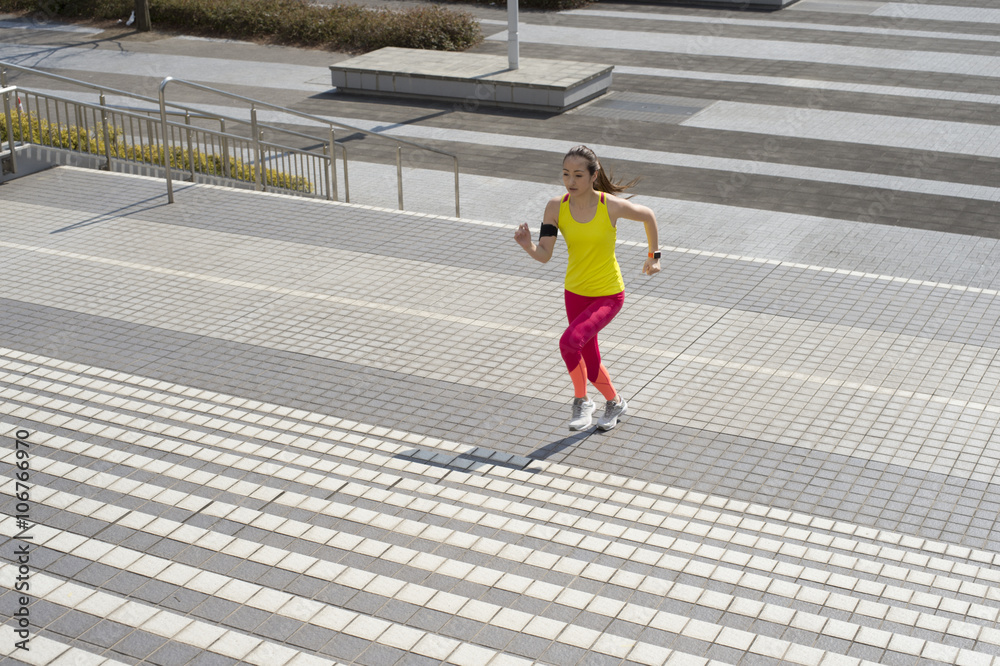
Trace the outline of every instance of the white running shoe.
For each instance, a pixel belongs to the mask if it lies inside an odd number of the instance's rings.
[[[591,399],[578,398],[574,398],[572,408],[572,416],[569,425],[569,431],[578,431],[588,428],[592,423],[592,416],[597,407]]]
[[[621,398],[621,402],[617,403],[614,401],[607,401],[604,414],[598,418],[597,427],[603,431],[609,430],[613,428],[617,425],[619,417],[625,414],[627,410],[627,403],[624,398]]]

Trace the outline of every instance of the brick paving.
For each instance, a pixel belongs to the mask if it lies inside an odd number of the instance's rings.
[[[526,13],[525,20],[568,42],[585,29],[630,30],[627,12],[657,13],[674,20],[641,19],[641,33],[661,51],[571,48],[525,41],[522,56],[609,61],[633,72],[616,77],[611,96],[560,116],[342,97],[313,82],[330,56],[318,52],[160,37],[93,42],[94,35],[0,29],[0,57],[60,43],[61,73],[78,76],[91,40],[93,72],[118,88],[147,89],[156,80],[145,56],[212,77],[240,63],[281,63],[235,90],[456,151],[462,159],[463,219],[448,218],[447,177],[429,164],[407,163],[409,213],[393,211],[395,192],[362,187],[391,169],[387,151],[356,141],[351,205],[178,183],[176,204],[167,206],[163,180],[62,167],[0,185],[0,431],[4,479],[1,652],[11,664],[651,664],[994,664],[1000,659],[996,385],[1000,281],[995,102],[997,25],[981,1],[957,23],[916,4],[805,1],[770,15],[636,4],[594,7],[615,16]],[[602,349],[631,413],[612,432],[567,432],[569,385],[558,354],[563,256],[544,266],[525,257],[510,238],[516,223],[537,220],[546,197],[557,194],[560,150],[581,141],[600,145],[620,174],[644,176],[635,199],[654,208],[660,221],[665,271],[651,280],[637,274],[646,248],[641,225],[621,222],[618,253],[628,285],[625,309],[602,336]],[[17,650],[15,439],[21,430],[30,450],[30,652]],[[741,56],[676,53],[678,35],[745,40]],[[932,55],[895,61],[838,59],[843,46]],[[830,63],[774,59],[781,43],[812,44]],[[970,74],[935,73],[934,56],[977,56]],[[813,29],[818,26],[932,32],[925,38]],[[99,69],[116,48],[122,53],[113,73]],[[911,5],[921,18],[890,18]]]

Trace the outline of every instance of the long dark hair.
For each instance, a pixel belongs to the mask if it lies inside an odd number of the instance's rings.
[[[612,180],[612,174],[607,173],[601,166],[597,157],[593,150],[584,145],[578,145],[567,152],[563,161],[570,157],[580,157],[586,161],[588,170],[591,175],[598,174],[594,184],[595,189],[609,194],[616,195],[636,185],[640,179],[636,178],[626,183]]]

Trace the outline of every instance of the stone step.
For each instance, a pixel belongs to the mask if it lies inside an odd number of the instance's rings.
[[[847,647],[897,659],[923,658],[958,664],[984,662],[1000,643],[1000,594],[994,554],[522,457],[76,363],[2,349],[0,356],[0,431],[10,434],[31,422],[46,426],[31,434],[32,502],[42,519],[30,528],[35,547],[56,564],[54,574],[43,568],[32,577],[34,595],[81,627],[107,617],[147,641],[186,646],[253,663],[311,663],[314,654],[234,625],[213,625],[152,600],[153,590],[256,609],[368,650],[399,650],[453,664],[524,664],[558,653],[587,654],[641,664],[728,663],[703,656],[713,644],[805,666],[823,663],[881,663],[848,655]],[[79,658],[78,647],[45,634],[44,655]],[[475,640],[483,632],[511,632],[508,641]],[[267,576],[299,577],[299,584],[269,585]],[[13,515],[3,518],[4,534],[19,532]],[[0,573],[12,587],[16,568],[8,563]],[[421,623],[428,612],[440,614],[437,629]],[[130,576],[132,590],[107,581]],[[462,622],[463,632],[450,635],[447,624]],[[14,451],[5,451],[3,463],[15,463]]]

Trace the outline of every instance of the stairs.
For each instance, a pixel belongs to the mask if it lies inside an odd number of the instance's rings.
[[[992,553],[456,443],[326,415],[6,349],[0,355],[0,433],[10,443],[17,430],[30,430],[31,589],[39,624],[29,652],[15,650],[12,628],[0,643],[7,656],[24,663],[134,663],[140,645],[155,650],[140,657],[150,663],[184,662],[198,651],[253,664],[345,663],[552,664],[580,663],[669,664],[785,663],[796,664],[924,663],[989,664],[1000,651],[1000,571]],[[16,534],[11,482],[3,533]],[[0,569],[9,589],[18,567],[8,561]],[[113,641],[95,627],[114,626],[125,635]],[[9,445],[3,457],[9,479],[16,454]]]

